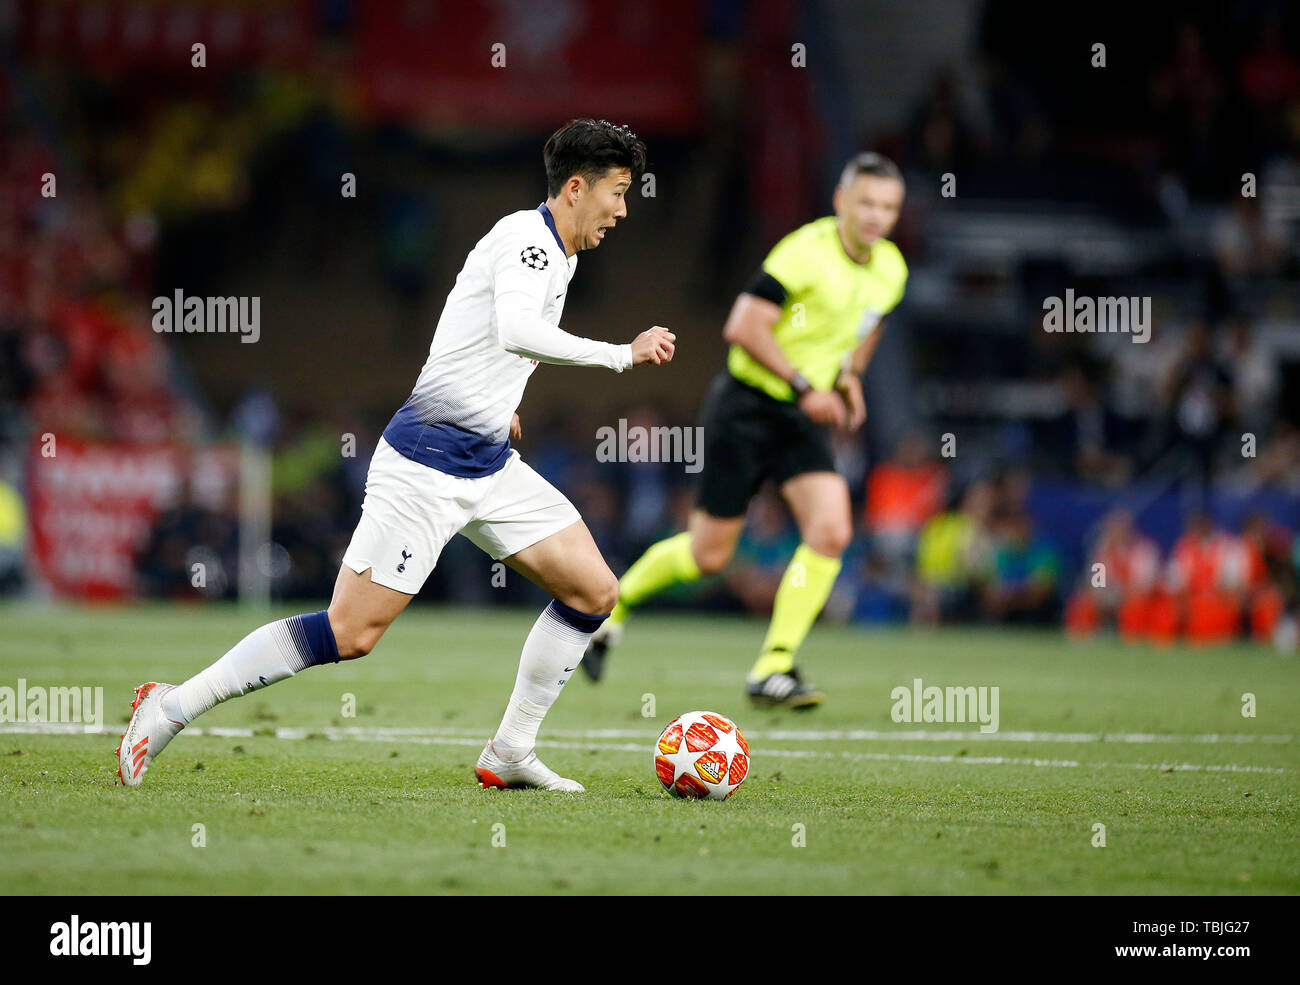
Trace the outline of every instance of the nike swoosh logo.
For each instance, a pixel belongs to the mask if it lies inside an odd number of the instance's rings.
[[[575,664],[575,667],[566,667],[564,668],[565,672],[571,672],[577,669]]]
[[[564,296],[564,294],[563,293],[555,295],[555,298],[558,299]]]

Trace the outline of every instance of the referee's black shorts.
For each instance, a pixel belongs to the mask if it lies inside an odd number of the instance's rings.
[[[764,392],[739,381],[725,370],[713,381],[701,412],[704,454],[696,505],[711,515],[724,518],[742,516],[764,480],[769,478],[779,484],[799,474],[835,470],[829,429],[813,422],[796,404],[775,399]]]

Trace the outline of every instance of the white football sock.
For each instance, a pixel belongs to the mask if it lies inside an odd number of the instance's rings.
[[[325,614],[321,612],[310,615],[297,616],[267,624],[253,631],[217,661],[164,696],[162,700],[162,712],[170,719],[188,725],[193,719],[224,701],[262,688],[292,676],[298,671],[322,662],[338,661],[337,650]]]
[[[523,647],[515,686],[499,728],[493,740],[493,748],[498,756],[511,763],[521,760],[533,750],[541,722],[580,662],[594,630],[601,620],[586,616],[553,601],[540,615],[529,634]],[[592,626],[592,631],[586,631],[573,624],[581,619]],[[573,618],[567,619],[560,613],[569,613]]]

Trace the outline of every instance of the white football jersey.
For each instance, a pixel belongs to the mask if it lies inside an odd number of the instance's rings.
[[[618,345],[577,337],[558,329],[569,282],[576,268],[577,256],[568,258],[545,203],[535,210],[519,211],[502,218],[471,250],[442,311],[428,356],[410,397],[385,428],[384,438],[404,456],[447,473],[465,477],[487,476],[503,468],[509,455],[509,425],[537,362],[604,367],[621,372],[632,365],[631,344]]]

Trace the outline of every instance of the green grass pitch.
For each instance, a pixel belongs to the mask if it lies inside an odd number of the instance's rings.
[[[586,784],[586,795],[481,790],[472,780],[472,764],[504,707],[533,612],[415,607],[400,617],[372,655],[318,670],[217,708],[172,742],[138,790],[116,786],[114,747],[135,685],[148,679],[178,682],[208,664],[258,623],[302,609],[258,615],[233,608],[153,605],[105,608],[0,607],[0,686],[103,686],[106,734],[33,734],[31,725],[0,724],[0,883],[8,894],[195,894],[606,893],[941,894],[1293,894],[1300,890],[1300,663],[1253,646],[1160,650],[1064,641],[1060,634],[815,628],[800,662],[829,695],[825,706],[807,713],[752,710],[741,696],[742,677],[765,631],[760,620],[648,614],[636,617],[601,686],[576,674],[543,727],[539,752],[551,767]],[[734,716],[750,738],[754,766],[743,788],[728,802],[680,802],[661,793],[652,768],[652,741],[670,717],[696,708]],[[896,724],[889,692],[918,678],[927,685],[998,686],[1000,732],[981,737],[975,724]],[[1246,693],[1254,695],[1255,717],[1241,714]],[[348,694],[355,696],[355,718],[342,714]]]

